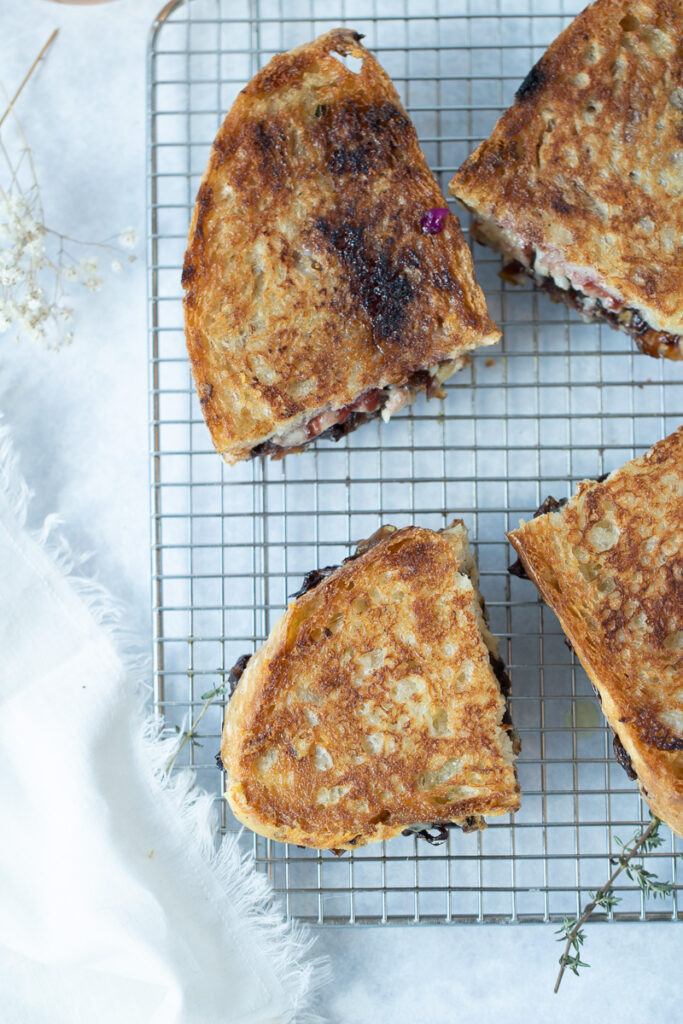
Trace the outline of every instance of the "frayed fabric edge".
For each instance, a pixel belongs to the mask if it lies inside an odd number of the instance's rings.
[[[310,956],[315,939],[304,925],[288,919],[275,902],[269,880],[257,871],[252,855],[240,848],[240,833],[225,836],[218,845],[215,800],[206,792],[196,787],[195,771],[184,767],[169,774],[165,768],[177,748],[178,738],[163,738],[163,717],[149,713],[151,658],[141,645],[140,638],[125,626],[124,609],[99,581],[80,574],[87,557],[77,558],[59,529],[61,521],[57,515],[48,515],[39,531],[29,531],[31,538],[53,564],[108,637],[138,697],[143,758],[150,775],[150,783],[170,803],[187,836],[188,849],[194,851],[251,932],[254,940],[266,955],[290,1006],[276,1021],[271,1019],[263,1024],[325,1024],[325,1019],[315,1011],[314,1002],[332,975],[328,959]],[[0,488],[19,527],[25,528],[32,493],[21,473],[8,427],[0,421]]]

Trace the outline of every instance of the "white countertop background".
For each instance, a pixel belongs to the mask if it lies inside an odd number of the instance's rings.
[[[138,260],[118,276],[107,272],[103,291],[94,295],[82,289],[77,293],[74,344],[54,354],[29,341],[0,336],[0,410],[12,433],[22,469],[34,494],[29,521],[38,526],[47,513],[58,512],[74,550],[92,553],[87,568],[126,606],[129,623],[144,637],[150,636],[148,429],[145,246],[145,52],[149,27],[161,0],[123,0],[97,7],[69,7],[41,0],[0,0],[0,80],[11,94],[54,27],[60,27],[59,38],[17,105],[34,156],[48,224],[73,236],[103,240],[132,225],[139,231]],[[675,1024],[683,1019],[683,931],[676,923],[631,924],[589,925],[585,957],[592,965],[578,980],[568,974],[558,996],[551,995],[560,948],[554,943],[553,926],[472,926],[330,927],[317,930],[317,951],[330,956],[334,980],[324,994],[322,1010],[334,1022],[410,1024],[505,1021],[509,1024],[563,1021]]]

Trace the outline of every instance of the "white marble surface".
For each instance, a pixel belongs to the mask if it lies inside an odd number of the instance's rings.
[[[0,407],[20,455],[22,469],[35,493],[31,516],[37,524],[47,512],[59,512],[74,549],[91,552],[90,569],[125,603],[129,620],[143,636],[149,634],[149,575],[147,358],[144,244],[137,247],[140,260],[120,276],[108,275],[101,294],[80,293],[73,346],[53,354],[31,344],[0,339]],[[335,979],[323,995],[323,1009],[333,1021],[381,1022],[472,1021],[566,1021],[674,1022],[682,1019],[681,928],[673,924],[590,926],[586,957],[593,966],[580,980],[568,976],[558,997],[551,996],[558,952],[551,926],[474,926],[323,929],[318,934],[317,948],[331,957]],[[123,0],[98,7],[67,7],[41,0],[0,0],[0,76],[11,93],[54,26],[61,32],[49,58],[21,98],[19,112],[34,153],[48,221],[70,234],[103,239],[130,225],[145,233],[145,49],[148,29],[160,0]]]

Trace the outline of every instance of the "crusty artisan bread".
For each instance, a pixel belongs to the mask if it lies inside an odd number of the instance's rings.
[[[472,236],[502,252],[513,262],[502,275],[510,280],[526,275],[553,297],[578,308],[586,318],[603,320],[630,333],[642,350],[653,356],[683,359],[683,0],[598,0],[583,11],[551,45],[520,86],[513,106],[504,113],[492,132],[456,173],[449,190],[475,214]]]
[[[527,573],[556,615],[599,695],[604,713],[615,735],[615,749],[622,764],[636,773],[641,791],[653,811],[683,837],[683,427],[600,482],[583,481],[574,497],[564,506],[526,523],[507,534]]]
[[[440,395],[440,382],[462,365],[468,350],[497,341],[501,332],[488,316],[483,295],[474,279],[471,255],[454,214],[421,226],[424,215],[447,205],[418,144],[416,133],[388,75],[351,30],[336,29],[301,47],[273,58],[238,95],[216,138],[192,217],[183,275],[187,345],[203,412],[216,448],[230,464],[258,453],[276,456],[305,447],[317,435],[337,437],[380,411],[386,418],[422,390]],[[336,55],[350,55],[363,61],[358,73],[348,69]]]
[[[252,656],[226,709],[221,756],[227,775],[226,797],[235,816],[253,830],[272,839],[318,848],[347,849],[398,835],[409,826],[458,823],[467,829],[484,827],[483,815],[499,815],[517,809],[520,795],[515,770],[516,742],[502,690],[509,686],[497,655],[497,646],[484,621],[476,571],[463,522],[457,520],[441,533],[417,527],[388,529],[340,567],[308,575],[304,591],[289,606],[260,650]]]

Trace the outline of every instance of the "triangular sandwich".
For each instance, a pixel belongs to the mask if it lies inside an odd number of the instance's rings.
[[[554,612],[594,686],[613,734],[615,755],[638,785],[652,811],[683,837],[683,427],[601,481],[584,481],[569,502],[545,505],[554,509],[529,521],[508,534],[524,568]]]
[[[261,453],[279,457],[323,436],[335,439],[374,416],[388,417],[421,392],[441,395],[441,382],[463,364],[469,350],[496,342],[500,336],[474,278],[470,251],[417,142],[416,132],[387,74],[353,31],[338,28],[297,49],[274,57],[239,94],[218,134],[196,201],[183,273],[187,343],[202,409],[216,448],[230,464]],[[358,59],[358,71],[347,68],[341,58]]]
[[[515,769],[516,738],[506,706],[509,682],[498,656],[497,644],[486,626],[475,566],[463,522],[457,520],[439,533],[413,526],[398,530],[386,526],[340,567],[309,573],[303,589],[274,627],[264,645],[249,660],[226,710],[221,755],[227,774],[226,797],[235,816],[253,830],[272,839],[316,848],[349,849],[398,835],[404,830],[458,824],[466,830],[484,827],[484,815],[501,815],[519,808],[519,790]]]
[[[490,137],[473,153],[456,174],[449,189],[475,216],[471,235],[503,253],[508,262],[502,275],[515,283],[529,277],[541,290],[577,309],[587,319],[595,319],[630,333],[641,350],[652,356],[683,360],[683,3],[678,0],[598,0],[583,11],[552,44],[521,84],[513,106],[499,120]]]

